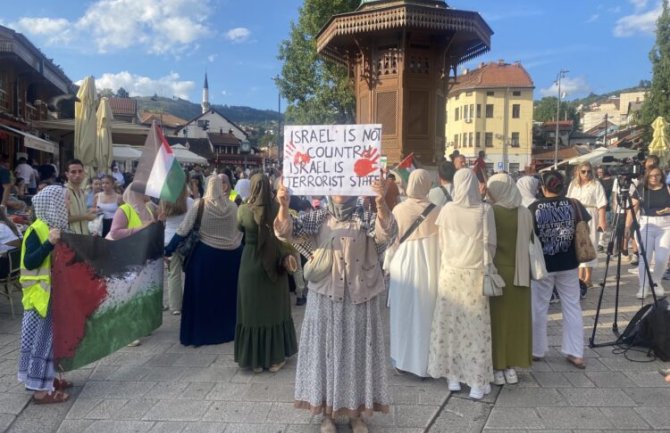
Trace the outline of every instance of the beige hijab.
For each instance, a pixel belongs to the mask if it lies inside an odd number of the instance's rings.
[[[530,283],[529,243],[533,227],[532,216],[529,210],[524,206],[522,206],[522,197],[520,192],[513,179],[507,174],[501,173],[490,177],[487,184],[488,195],[494,206],[498,206],[510,209],[517,209],[517,231],[516,242],[515,265],[514,286],[520,286],[529,287]],[[498,243],[500,243],[500,237],[498,237]]]
[[[402,237],[424,211],[430,203],[427,196],[433,184],[433,176],[427,171],[423,169],[418,169],[411,172],[408,181],[406,192],[408,198],[393,209],[393,214],[398,225],[398,240]],[[439,213],[441,208],[436,206],[427,217],[414,231],[406,241],[415,240],[438,235],[438,228],[435,222]]]
[[[239,248],[242,238],[242,234],[237,227],[237,205],[225,197],[222,182],[215,174],[207,179],[207,186],[203,198],[197,201],[187,214],[176,233],[181,236],[186,236],[194,226],[201,200],[203,200],[203,208],[200,231],[200,241],[214,248],[229,250]]]

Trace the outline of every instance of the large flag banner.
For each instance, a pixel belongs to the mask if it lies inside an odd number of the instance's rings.
[[[380,167],[382,126],[378,124],[366,124],[364,125],[329,125],[285,126],[284,134],[283,182],[293,195],[332,195],[365,196],[375,195],[372,189],[373,182],[381,179]]]
[[[146,195],[173,203],[177,200],[185,184],[186,176],[172,149],[155,120],[147,137],[133,181],[133,190]]]
[[[162,324],[163,288],[163,228],[161,224],[152,224],[146,228],[124,239],[111,241],[99,237],[63,233],[53,252],[51,309],[54,328],[54,351],[55,365],[64,371],[74,370],[111,354],[134,340],[148,335]]]

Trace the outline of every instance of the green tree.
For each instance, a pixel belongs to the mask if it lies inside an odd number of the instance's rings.
[[[112,89],[107,88],[103,88],[98,92],[98,96],[101,97],[114,97],[114,93]]]
[[[556,119],[557,97],[545,97],[534,103],[534,111],[533,120],[541,122],[553,121]],[[576,129],[579,124],[579,116],[576,110],[575,104],[567,101],[561,101],[559,112],[559,120],[565,120],[563,119],[573,120],[573,128]]]
[[[668,121],[670,121],[670,11],[668,5],[668,0],[663,0],[662,12],[657,21],[656,40],[654,45],[649,55],[650,60],[652,64],[652,80],[646,97],[641,108],[639,118],[639,123],[647,127],[647,139],[650,139],[650,126],[657,116],[662,116]]]
[[[297,23],[292,23],[289,39],[281,42],[278,58],[284,62],[280,76],[275,79],[282,95],[288,102],[286,113],[286,122],[293,123],[315,124],[322,123],[352,123],[355,119],[355,97],[352,85],[345,67],[326,61],[318,56],[316,50],[316,36],[332,15],[352,11],[358,7],[360,0],[306,0],[300,9]]]
[[[121,87],[117,90],[116,95],[117,97],[122,98],[127,98],[129,97],[129,93],[122,87]]]

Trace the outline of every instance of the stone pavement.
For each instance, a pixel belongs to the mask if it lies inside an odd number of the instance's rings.
[[[319,418],[292,407],[295,357],[277,374],[264,373],[259,375],[238,368],[233,362],[233,344],[192,348],[182,347],[178,341],[179,317],[165,313],[163,326],[136,348],[126,348],[86,368],[66,374],[76,384],[69,402],[57,405],[39,406],[30,403],[30,397],[16,381],[16,364],[20,326],[20,313],[12,320],[6,298],[0,300],[0,432],[23,433],[127,432],[176,433],[297,433],[318,432]],[[493,386],[493,393],[478,403],[467,399],[467,391],[450,395],[444,380],[421,380],[410,375],[398,375],[388,366],[393,404],[390,414],[370,419],[371,432],[393,433],[494,432],[553,432],[670,431],[670,386],[664,383],[656,369],[670,365],[659,361],[635,362],[627,359],[647,361],[644,353],[615,354],[611,347],[586,349],[587,370],[577,370],[566,362],[556,349],[560,344],[560,305],[551,305],[549,328],[551,351],[546,360],[535,364],[532,369],[519,371],[519,385]],[[641,306],[635,298],[636,277],[629,273],[627,265],[622,267],[622,289],[619,328],[623,330],[628,320]],[[607,288],[596,343],[612,340],[613,289]],[[598,290],[592,290],[583,302],[585,321],[585,339],[591,335]],[[293,307],[296,326],[301,323],[304,307]],[[593,279],[601,282],[604,259]],[[345,424],[338,431],[351,432]]]

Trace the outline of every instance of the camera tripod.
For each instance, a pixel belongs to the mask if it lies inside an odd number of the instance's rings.
[[[648,280],[651,293],[653,297],[653,302],[656,306],[658,302],[655,290],[656,285],[653,281],[652,276],[647,258],[645,247],[643,243],[639,223],[633,210],[632,200],[628,188],[631,182],[619,182],[619,190],[617,195],[618,209],[624,209],[623,213],[617,210],[613,223],[614,230],[607,246],[607,256],[604,276],[600,286],[600,290],[592,333],[588,343],[590,348],[616,345],[620,343],[620,333],[618,327],[618,318],[620,287],[622,246],[625,238],[625,223],[626,215],[630,213],[632,217],[632,225],[635,235],[637,235],[640,260],[643,260],[645,274]],[[616,280],[614,315],[612,330],[617,339],[613,341],[604,343],[596,343],[595,338],[601,310],[603,298],[610,266],[611,258],[616,254],[616,269],[615,282]],[[656,266],[664,266],[664,264],[656,264]]]

